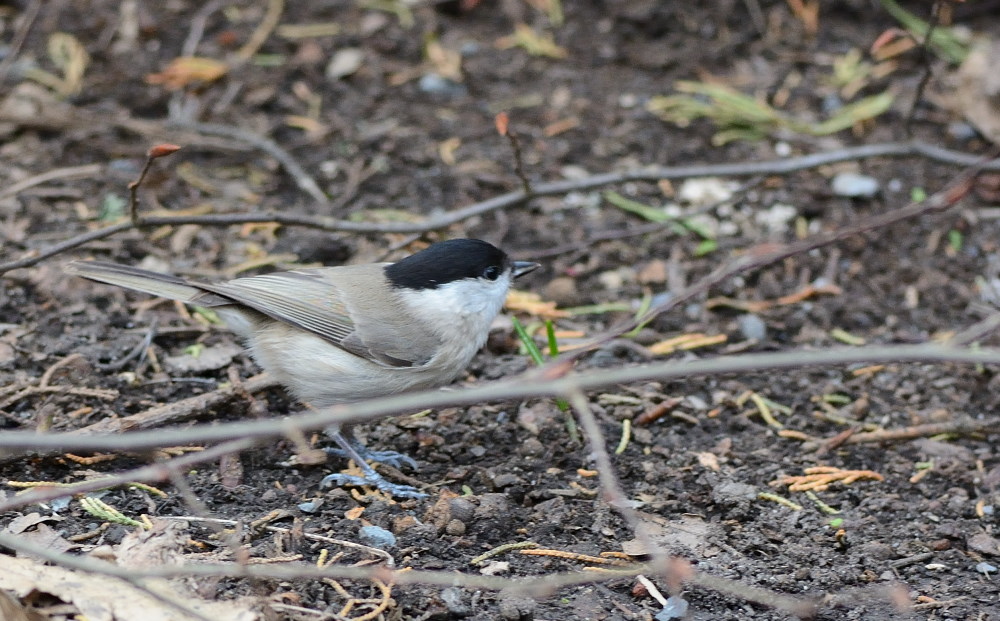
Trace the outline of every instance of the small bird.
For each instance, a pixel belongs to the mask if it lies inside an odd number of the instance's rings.
[[[296,398],[314,408],[444,385],[458,377],[487,339],[490,325],[502,307],[513,280],[539,267],[537,263],[511,260],[505,252],[482,240],[453,239],[434,244],[398,262],[302,269],[241,278],[217,283],[195,281],[118,264],[92,261],[72,261],[65,271],[89,279],[213,309],[245,343],[254,359]],[[343,450],[331,452],[353,458],[365,475],[361,477],[339,474],[328,475],[323,483],[370,484],[399,497],[423,497],[415,488],[388,482],[365,462],[365,458],[397,465],[415,463],[400,453],[370,451],[355,438],[349,427],[325,430]]]

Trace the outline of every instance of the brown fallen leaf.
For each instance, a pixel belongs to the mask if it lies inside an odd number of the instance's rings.
[[[150,84],[161,84],[172,90],[178,90],[189,85],[209,83],[219,79],[228,72],[229,67],[226,63],[209,58],[199,57],[178,57],[171,61],[163,71],[146,75],[146,81]]]
[[[524,312],[537,317],[548,319],[566,318],[570,316],[568,312],[556,309],[556,302],[543,301],[541,297],[537,294],[529,292],[515,290],[511,290],[508,294],[506,301],[506,307],[510,310]]]

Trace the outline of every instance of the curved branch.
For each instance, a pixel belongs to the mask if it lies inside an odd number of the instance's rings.
[[[224,226],[270,222],[290,226],[299,226],[333,232],[376,233],[421,233],[444,228],[473,217],[521,204],[532,198],[585,190],[632,181],[657,181],[709,176],[745,177],[773,174],[786,174],[838,162],[876,157],[895,157],[918,156],[945,164],[957,166],[980,166],[982,170],[1000,170],[1000,161],[984,163],[982,157],[950,150],[919,142],[901,142],[859,146],[780,160],[726,164],[661,167],[657,166],[622,172],[595,175],[581,179],[534,184],[530,195],[521,190],[511,192],[415,223],[367,223],[316,216],[270,212],[144,217],[134,223],[120,223],[76,236],[17,260],[0,264],[0,274],[15,269],[30,267],[70,249],[132,229],[172,225],[193,224],[211,226]]]

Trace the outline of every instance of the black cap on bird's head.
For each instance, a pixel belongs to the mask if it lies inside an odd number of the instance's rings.
[[[391,287],[417,290],[437,288],[448,283],[466,279],[477,279],[496,280],[510,269],[514,278],[538,268],[538,263],[512,261],[506,253],[485,241],[464,238],[449,240],[433,244],[425,249],[386,267],[385,272]]]

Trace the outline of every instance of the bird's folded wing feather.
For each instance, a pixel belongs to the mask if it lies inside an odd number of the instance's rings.
[[[367,304],[361,309],[351,309],[344,301],[344,293],[325,276],[324,268],[299,270],[242,278],[219,284],[197,284],[210,295],[214,294],[223,296],[272,318],[314,334],[350,353],[386,367],[404,368],[422,365],[430,359],[436,350],[436,339],[405,320],[393,306]],[[352,272],[349,268],[337,268],[340,285],[354,289],[371,287],[370,275]],[[398,338],[399,331],[406,331],[407,339]],[[352,317],[352,311],[360,314],[359,321]]]
[[[279,321],[293,325],[314,334],[338,346],[355,331],[355,325],[339,291],[327,281],[306,270],[239,278],[228,282],[211,284],[198,283],[199,288],[221,295]]]

